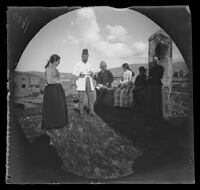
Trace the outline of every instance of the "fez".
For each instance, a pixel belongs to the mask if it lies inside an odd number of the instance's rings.
[[[90,55],[88,53],[88,49],[83,49],[82,51],[82,55]]]

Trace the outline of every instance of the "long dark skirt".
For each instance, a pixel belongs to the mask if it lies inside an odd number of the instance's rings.
[[[61,128],[67,126],[68,122],[68,113],[66,99],[64,91],[61,84],[49,84],[49,85],[45,87],[43,101],[42,120],[42,128],[44,129]]]
[[[162,90],[160,85],[148,85],[145,91],[144,99],[143,112],[145,118],[152,120],[157,120],[163,119],[162,104]]]

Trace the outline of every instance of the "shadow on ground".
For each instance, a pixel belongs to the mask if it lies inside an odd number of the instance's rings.
[[[193,129],[189,118],[177,118],[172,120],[166,121],[159,121],[153,122],[142,118],[138,119],[135,116],[135,111],[131,109],[121,108],[117,108],[101,104],[95,107],[95,110],[98,115],[114,129],[119,133],[129,138],[133,143],[136,147],[143,151],[143,155],[134,163],[134,167],[137,175],[147,172],[153,172],[159,169],[161,176],[163,167],[163,173],[165,169],[170,170],[171,168],[180,170],[186,168],[185,174],[190,175],[185,177],[185,181],[193,181],[193,139]],[[168,173],[167,175],[176,175],[175,173],[173,174]],[[177,171],[177,175],[181,174]],[[176,172],[174,169],[173,172]]]
[[[125,177],[119,179],[102,181],[102,183],[116,183],[120,182],[137,183],[148,183],[153,182],[157,183],[166,181],[176,183],[192,182],[194,179],[193,162],[193,129],[188,119],[180,120],[176,120],[172,122],[166,121],[150,123],[142,119],[139,120],[134,117],[134,110],[118,109],[112,107],[103,105],[95,106],[96,113],[117,132],[129,138],[137,148],[143,151],[143,155],[134,163],[135,174]],[[10,161],[9,166],[11,172],[9,174],[11,177],[7,182],[14,183],[90,183],[90,180],[66,172],[61,169],[62,161],[56,152],[55,148],[49,145],[50,138],[46,135],[40,136],[34,143],[30,143],[23,132],[20,126],[16,125],[11,129],[10,146]]]

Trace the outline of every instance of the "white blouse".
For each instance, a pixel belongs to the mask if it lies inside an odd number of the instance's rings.
[[[124,84],[122,83],[128,83],[126,82],[132,81],[132,72],[129,70],[128,70],[124,72],[123,75],[123,81],[120,83]]]
[[[60,83],[60,75],[58,70],[53,66],[50,65],[46,68],[45,73],[46,79],[48,84],[53,84]]]

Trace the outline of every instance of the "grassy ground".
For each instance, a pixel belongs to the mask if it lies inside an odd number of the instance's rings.
[[[87,181],[87,179],[77,177],[60,170],[62,165],[66,171],[70,171],[75,174],[89,178],[97,178],[106,183],[112,183],[116,180],[108,180],[108,178],[117,177],[121,179],[121,182],[126,181],[138,183],[158,182],[167,183],[183,183],[186,181],[192,182],[194,177],[193,168],[194,163],[193,156],[193,140],[192,127],[189,122],[189,118],[181,119],[176,118],[174,121],[157,122],[151,123],[142,119],[138,120],[135,116],[134,110],[126,109],[117,109],[113,107],[100,104],[94,108],[98,116],[94,119],[89,118],[85,111],[84,124],[82,128],[78,127],[84,121],[78,120],[78,113],[73,109],[69,108],[69,112],[72,123],[69,127],[60,131],[56,130],[46,133],[40,129],[41,113],[41,109],[34,109],[30,108],[25,111],[24,115],[20,112],[16,112],[21,118],[30,117],[21,122],[25,125],[20,125],[26,136],[32,143],[24,142],[15,148],[15,150],[21,149],[25,144],[30,147],[25,149],[22,157],[28,157],[27,160],[32,160],[30,164],[23,163],[31,172],[26,171],[20,180],[36,181],[47,182],[64,182],[76,179],[80,181]],[[128,177],[121,177],[134,172],[136,172],[132,175]],[[95,158],[88,162],[87,156]],[[71,157],[67,156],[67,152],[71,153]],[[70,162],[75,160],[76,165]],[[56,157],[58,152],[60,158]],[[66,147],[71,147],[66,151]],[[66,143],[69,143],[65,148]],[[32,164],[36,167],[31,167]],[[68,103],[70,108],[70,101]],[[17,156],[15,160],[19,159]]]
[[[41,106],[31,107],[33,108],[27,108],[20,114],[19,123],[30,142],[34,142],[39,137],[44,134],[48,135],[50,138],[50,145],[52,145],[56,148],[58,155],[62,158],[63,164],[63,169],[77,175],[86,177],[92,179],[106,179],[129,175],[129,174],[134,173],[134,169],[133,165],[137,157],[143,153],[135,147],[134,144],[125,137],[118,134],[97,115],[94,117],[90,116],[85,109],[84,115],[84,119],[79,117],[79,114],[76,110],[72,99],[68,98],[68,110],[69,124],[67,127],[60,129],[56,129],[45,131],[41,130]]]

